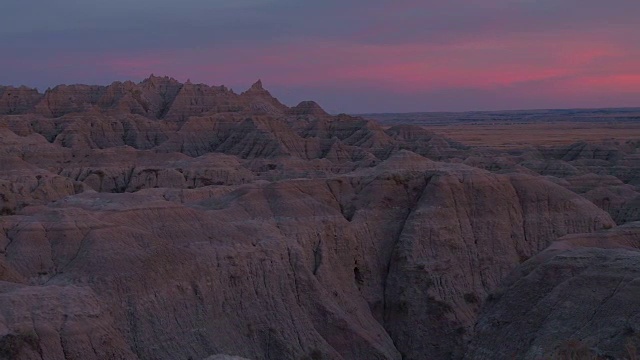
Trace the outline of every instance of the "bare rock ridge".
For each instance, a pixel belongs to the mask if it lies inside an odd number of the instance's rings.
[[[30,112],[41,99],[42,95],[35,89],[28,88],[23,86],[17,88],[11,87],[0,86],[0,114],[16,114]]]
[[[179,82],[171,78],[153,76],[139,83],[117,82],[108,86],[60,85],[41,94],[31,88],[0,88],[0,359],[338,359],[494,359],[551,357],[579,342],[581,351],[612,357],[625,356],[625,347],[636,346],[638,299],[636,295],[639,205],[638,142],[619,144],[575,144],[568,147],[524,149],[508,152],[472,148],[412,125],[386,127],[360,117],[328,115],[316,102],[305,101],[289,109],[257,82],[240,95],[224,87]]]
[[[560,357],[569,358],[599,358],[632,359],[640,346],[640,314],[637,297],[640,290],[640,223],[634,222],[607,231],[583,235],[568,235],[520,266],[491,297],[476,326],[477,334],[468,350],[468,359],[511,359],[516,354],[523,359],[532,359]]]
[[[248,91],[238,95],[223,86],[210,86],[203,84],[181,83],[170,77],[158,77],[152,76],[137,84],[130,81],[115,82],[108,86],[60,85],[48,90],[43,94],[38,93],[36,89],[5,87],[0,88],[0,114],[36,114],[56,118],[68,114],[84,112],[90,110],[123,114],[127,113],[140,115],[153,119],[167,119],[173,121],[185,121],[188,117],[210,112],[240,112],[244,110],[254,111],[259,110],[269,113],[281,114],[289,109],[262,87],[262,83],[259,79]]]
[[[499,153],[484,150],[484,154],[477,154],[464,160],[465,164],[500,173],[516,172],[541,175],[549,180],[581,195],[610,213],[616,223],[621,224],[640,220],[640,193],[638,192],[640,183],[640,160],[639,143],[636,139],[624,142],[608,141],[597,144],[589,144],[582,142],[564,146],[517,150],[511,154]]]
[[[293,115],[308,115],[321,116],[325,116],[330,115],[324,111],[316,102],[312,101],[303,101],[294,107],[289,110],[289,113]]]

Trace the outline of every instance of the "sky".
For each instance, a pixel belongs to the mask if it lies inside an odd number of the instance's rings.
[[[289,106],[304,100],[314,100],[330,112],[341,113],[491,110],[590,107],[640,107],[640,0],[339,0],[109,0],[3,0],[0,15],[0,85],[27,85],[42,90],[63,83],[107,84],[117,80],[140,81],[152,74],[170,76],[182,81],[228,86],[240,93],[260,78],[266,89]]]

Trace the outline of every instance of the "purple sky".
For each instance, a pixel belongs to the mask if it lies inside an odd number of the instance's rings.
[[[259,77],[274,96],[289,105],[312,98],[331,112],[390,112],[543,108],[640,106],[640,0],[453,0],[443,1],[391,0],[317,1],[295,0],[99,0],[3,0],[0,12],[0,84],[34,86],[41,89],[61,83],[107,84],[115,80],[141,80],[151,73],[215,85],[225,84],[240,93]]]

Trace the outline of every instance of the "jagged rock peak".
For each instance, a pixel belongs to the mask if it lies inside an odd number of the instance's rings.
[[[240,95],[241,101],[249,107],[246,107],[255,113],[272,114],[272,115],[277,114],[281,115],[285,114],[290,110],[287,106],[283,104],[276,98],[271,95],[269,91],[263,88],[262,80],[258,80],[247,90]]]
[[[249,90],[257,90],[262,91],[264,90],[262,82],[259,78],[250,88]]]
[[[190,117],[210,113],[246,111],[257,114],[286,115],[290,108],[281,103],[263,87],[261,80],[256,81],[245,93],[238,95],[223,86],[212,86],[201,83],[193,83],[188,80],[183,84],[172,77],[152,75],[138,83],[129,81],[116,81],[108,86],[75,84],[69,85],[62,84],[47,90],[42,96],[35,89],[0,87],[0,114],[17,114],[36,113],[44,116],[57,118],[66,114],[88,111],[93,107],[103,112],[141,115],[153,119],[184,121]],[[315,109],[320,114],[324,111]]]
[[[141,81],[140,84],[158,84],[162,83],[175,84],[179,84],[181,83],[177,80],[171,77],[167,76],[156,76],[152,73],[149,77]]]

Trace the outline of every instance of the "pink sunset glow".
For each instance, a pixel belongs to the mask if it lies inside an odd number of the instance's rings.
[[[640,6],[625,2],[619,9],[600,9],[595,1],[583,8],[548,2],[491,1],[475,7],[458,0],[448,4],[430,4],[414,1],[403,1],[360,9],[334,4],[308,6],[308,10],[327,17],[324,23],[314,19],[305,24],[291,18],[297,27],[287,28],[287,23],[271,23],[285,20],[285,14],[269,14],[269,6],[248,3],[242,6],[267,11],[265,18],[245,19],[247,28],[236,34],[231,26],[226,34],[214,25],[202,26],[212,34],[189,34],[193,30],[176,28],[176,35],[164,34],[166,44],[161,47],[153,37],[129,40],[116,37],[104,46],[95,43],[86,47],[69,45],[68,49],[50,51],[44,58],[25,50],[0,60],[0,65],[11,68],[12,72],[3,74],[2,83],[13,83],[19,79],[35,79],[27,85],[43,87],[62,82],[91,82],[106,83],[116,80],[140,80],[152,73],[216,85],[223,84],[241,91],[260,77],[275,96],[290,104],[313,97],[334,111],[409,111],[563,107],[594,106],[637,106],[640,98],[640,52],[640,32],[628,12]],[[304,8],[272,5],[291,16]],[[236,15],[240,18],[247,16],[244,8],[226,11],[244,11]],[[562,11],[567,12],[560,25],[553,21],[563,16]],[[141,41],[140,47],[131,43]],[[338,23],[350,19],[352,23]],[[258,33],[257,39],[248,37]]]

